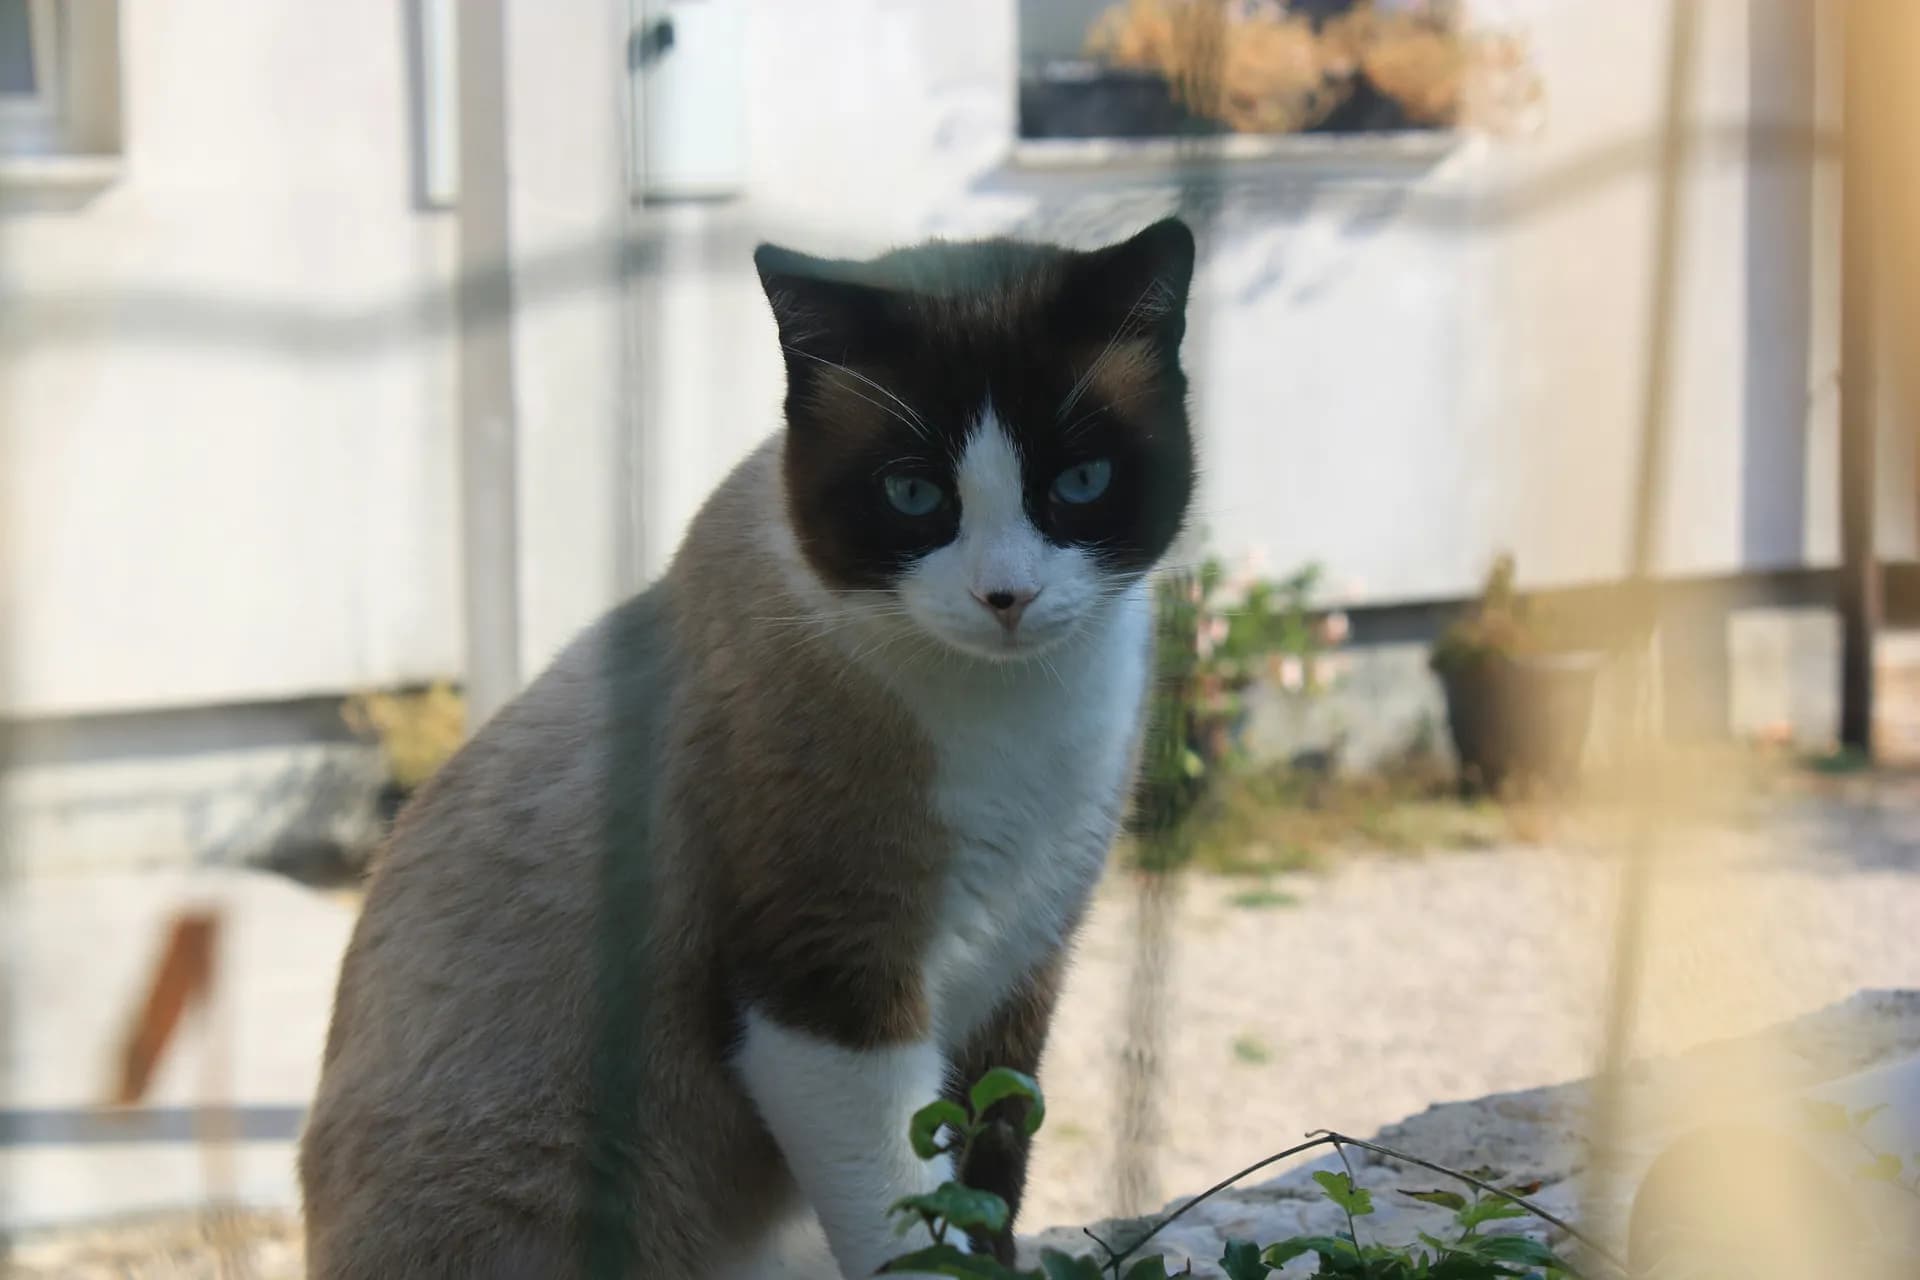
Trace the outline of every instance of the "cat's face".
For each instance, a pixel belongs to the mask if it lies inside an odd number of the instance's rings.
[[[1193,482],[1193,461],[1178,354],[1195,246],[1185,225],[1169,219],[1112,248],[1087,253],[1005,242],[924,246],[865,263],[826,262],[764,245],[755,257],[779,326],[788,371],[786,477],[793,532],[817,577],[852,610],[976,656],[1011,660],[1044,652],[1082,629],[1161,558],[1181,528]]]

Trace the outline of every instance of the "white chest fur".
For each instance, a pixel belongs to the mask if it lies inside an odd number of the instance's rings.
[[[939,1041],[955,1048],[992,1013],[1019,982],[1056,951],[1097,881],[1127,799],[1128,770],[1144,701],[1148,673],[1150,609],[1144,586],[1121,600],[1097,631],[1038,662],[975,671],[971,679],[934,682],[906,694],[938,753],[933,804],[956,844],[935,934],[926,951],[927,986]]]

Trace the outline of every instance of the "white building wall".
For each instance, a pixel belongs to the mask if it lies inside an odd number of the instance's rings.
[[[75,718],[337,696],[459,671],[462,642],[451,289],[455,226],[415,204],[406,4],[230,0],[123,6],[126,154],[121,180],[75,208],[8,214],[0,224],[0,553],[8,583],[0,709],[45,727]],[[1366,602],[1449,597],[1472,589],[1490,557],[1510,547],[1539,585],[1619,572],[1636,457],[1666,6],[1649,1],[1503,0],[1497,14],[1530,32],[1548,102],[1544,128],[1525,140],[1471,142],[1425,163],[1333,163],[1301,158],[1222,166],[1225,194],[1207,225],[1192,365],[1207,474],[1196,515],[1216,547],[1264,547],[1276,567],[1316,559],[1337,592]],[[1120,236],[1176,204],[1166,175],[1138,169],[1033,172],[1014,161],[1014,0],[733,0],[745,7],[746,172],[740,198],[669,206],[634,204],[625,36],[640,0],[508,0],[509,163],[520,474],[520,639],[528,675],[588,618],[659,570],[700,501],[736,460],[776,426],[781,368],[749,256],[756,240],[859,253],[928,234],[1022,233],[1088,241]],[[1751,102],[1804,142],[1811,61],[1779,60],[1813,37],[1803,0],[1706,0],[1661,563],[1676,572],[1819,563],[1832,554],[1835,195],[1831,155],[1809,176],[1789,154],[1752,165]],[[1891,552],[1912,552],[1912,486],[1889,481],[1885,537]],[[60,775],[64,828],[34,818],[35,846],[57,854],[87,789]],[[28,770],[46,795],[59,772],[107,751],[96,733],[76,758],[43,746]],[[313,742],[309,702],[285,723],[288,749]],[[157,857],[192,856],[190,833],[148,840]]]

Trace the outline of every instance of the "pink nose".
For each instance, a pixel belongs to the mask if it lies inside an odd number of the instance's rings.
[[[1026,608],[1037,597],[1038,591],[1019,591],[1004,589],[998,589],[983,593],[975,590],[974,598],[993,613],[1002,626],[1010,632],[1016,628]]]

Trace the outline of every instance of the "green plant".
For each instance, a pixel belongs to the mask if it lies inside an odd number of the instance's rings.
[[[1342,1280],[1579,1280],[1582,1274],[1543,1243],[1523,1234],[1484,1234],[1487,1223],[1535,1216],[1579,1240],[1615,1271],[1625,1273],[1624,1265],[1576,1229],[1523,1198],[1536,1188],[1500,1189],[1478,1178],[1381,1145],[1322,1130],[1305,1141],[1253,1164],[1180,1205],[1125,1247],[1117,1248],[1087,1232],[1106,1255],[1103,1261],[1050,1249],[1040,1252],[1040,1270],[1017,1271],[989,1256],[965,1252],[948,1238],[972,1230],[1003,1231],[1011,1214],[1002,1198],[949,1180],[931,1193],[904,1198],[893,1207],[904,1231],[916,1223],[924,1225],[934,1243],[888,1262],[882,1273],[916,1273],[979,1280],[1169,1280],[1164,1257],[1139,1255],[1163,1229],[1204,1201],[1265,1167],[1310,1150],[1331,1146],[1346,1165],[1346,1148],[1363,1149],[1452,1178],[1475,1191],[1472,1197],[1446,1190],[1401,1191],[1410,1198],[1454,1211],[1454,1227],[1448,1240],[1422,1232],[1418,1244],[1401,1246],[1362,1241],[1358,1221],[1374,1214],[1373,1193],[1357,1184],[1351,1171],[1313,1173],[1323,1195],[1343,1211],[1348,1230],[1329,1235],[1300,1235],[1266,1245],[1241,1240],[1228,1241],[1220,1263],[1230,1280],[1263,1280],[1291,1261],[1311,1255],[1317,1260],[1316,1276]],[[1036,1132],[1044,1117],[1044,1101],[1036,1083],[1026,1075],[1002,1068],[988,1072],[972,1089],[965,1105],[947,1098],[922,1108],[912,1119],[908,1136],[922,1160],[951,1155],[957,1168],[988,1125],[985,1115],[993,1104],[1011,1096],[1028,1100],[1027,1131]]]
[[[1482,1234],[1480,1228],[1489,1222],[1527,1217],[1529,1212],[1506,1198],[1484,1195],[1471,1198],[1446,1190],[1404,1191],[1400,1194],[1454,1211],[1454,1232],[1451,1240],[1420,1232],[1419,1245],[1399,1246],[1362,1241],[1357,1221],[1375,1213],[1371,1192],[1354,1184],[1350,1173],[1321,1172],[1312,1175],[1327,1199],[1341,1208],[1349,1221],[1346,1233],[1297,1236],[1263,1247],[1249,1241],[1229,1241],[1220,1263],[1230,1280],[1261,1280],[1296,1258],[1312,1255],[1319,1261],[1314,1276],[1361,1280],[1492,1280],[1496,1277],[1524,1277],[1533,1280],[1576,1280],[1578,1272],[1543,1243],[1521,1234]]]
[[[1569,647],[1570,641],[1564,621],[1520,594],[1515,587],[1515,564],[1512,555],[1502,554],[1496,560],[1472,609],[1452,621],[1435,641],[1430,658],[1431,668],[1439,673],[1471,667],[1492,658],[1527,656]]]
[[[1043,1257],[1043,1272],[1017,1272],[988,1255],[967,1252],[948,1239],[975,1230],[994,1233],[1004,1230],[1011,1215],[1008,1206],[1000,1196],[948,1179],[932,1192],[903,1198],[891,1207],[902,1233],[917,1222],[927,1229],[934,1243],[888,1262],[882,1273],[912,1272],[974,1280],[1099,1280],[1100,1270],[1087,1261],[1049,1250]],[[1044,1121],[1044,1100],[1033,1078],[1008,1068],[994,1068],[973,1085],[964,1104],[945,1098],[919,1109],[910,1122],[909,1137],[916,1155],[926,1161],[949,1155],[955,1168],[964,1168],[971,1149],[991,1125],[986,1113],[998,1102],[1014,1097],[1029,1101],[1024,1127],[1032,1135]]]
[[[1177,830],[1221,767],[1233,756],[1254,686],[1265,685],[1290,696],[1309,695],[1325,687],[1329,674],[1325,652],[1345,640],[1346,615],[1314,607],[1321,573],[1309,565],[1284,578],[1267,578],[1250,562],[1233,572],[1217,557],[1209,557],[1196,568],[1166,576],[1156,584],[1157,651],[1156,697],[1143,769],[1137,827],[1157,843],[1148,864],[1178,865],[1186,851]]]
[[[1523,607],[1514,589],[1514,560],[1509,554],[1497,557],[1473,609],[1452,621],[1435,641],[1430,658],[1430,666],[1438,673],[1470,667],[1493,657],[1511,656],[1521,650],[1525,634]]]

